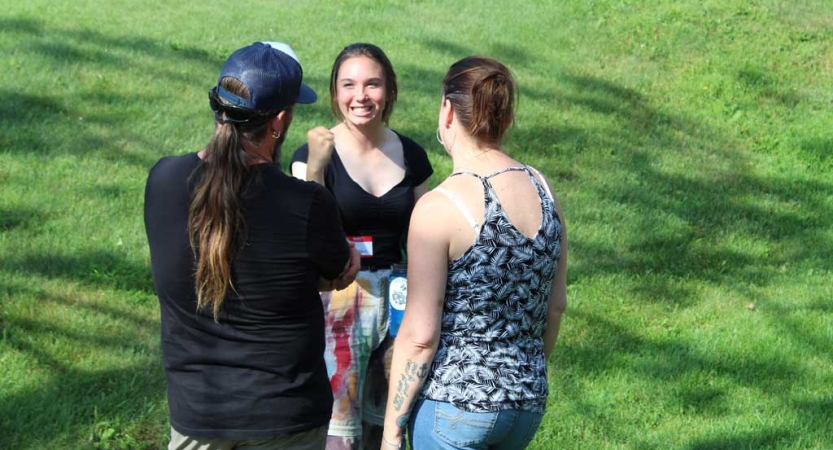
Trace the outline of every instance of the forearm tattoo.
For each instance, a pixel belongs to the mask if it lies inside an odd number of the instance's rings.
[[[402,411],[404,406],[404,413],[396,418],[396,423],[400,428],[404,428],[408,421],[410,404],[404,405],[408,391],[415,382],[419,383],[427,377],[429,365],[425,364],[419,365],[411,360],[406,361],[405,370],[400,379],[397,385],[397,390],[394,399],[394,407],[397,412]]]

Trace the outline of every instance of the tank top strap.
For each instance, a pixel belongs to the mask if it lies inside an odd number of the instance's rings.
[[[527,169],[532,172],[538,177],[532,176],[535,184],[543,188],[543,189],[551,200],[554,200],[554,198],[548,184],[545,180],[543,176],[538,170],[531,166],[526,166]]]
[[[521,170],[528,171],[525,166],[514,166],[502,168],[485,176],[483,176],[473,172],[464,171],[454,172],[449,176],[464,175],[468,175],[473,176],[481,180],[484,188],[484,194],[486,198],[493,197],[497,201],[494,189],[489,179],[496,176],[509,171],[516,171]]]
[[[474,219],[472,215],[462,202],[458,197],[447,190],[437,186],[434,190],[441,193],[447,197],[457,208],[463,215],[475,231],[475,232],[479,232],[480,226]]]
[[[512,166],[508,167],[505,167],[496,171],[491,173],[483,178],[487,180],[491,178],[506,172],[513,171],[523,170],[526,171],[526,166]]]
[[[483,187],[484,193],[484,203],[487,213],[489,209],[489,206],[494,198],[496,198],[493,192],[493,189],[487,178],[476,173],[467,171],[459,171],[451,174],[448,178],[455,176],[461,175],[465,175],[472,176],[480,180]]]
[[[461,175],[466,175],[473,176],[479,179],[483,180],[485,178],[480,175],[476,173],[468,171],[457,171],[459,172],[454,172],[448,176],[451,177]]]

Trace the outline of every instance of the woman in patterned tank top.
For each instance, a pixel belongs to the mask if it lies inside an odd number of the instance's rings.
[[[417,203],[410,222],[407,307],[394,350],[382,448],[404,448],[404,430],[407,425],[411,449],[523,449],[530,443],[542,420],[548,393],[546,362],[554,347],[566,303],[567,236],[561,209],[546,180],[538,171],[517,161],[501,150],[502,139],[514,120],[515,84],[511,73],[501,62],[485,57],[467,57],[451,66],[444,79],[437,137],[453,160],[454,173]]]

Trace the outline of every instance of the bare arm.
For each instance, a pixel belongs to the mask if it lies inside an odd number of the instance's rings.
[[[331,158],[334,145],[334,136],[332,132],[323,126],[319,126],[310,130],[307,135],[309,153],[306,167],[305,180],[315,182],[323,186],[325,183],[324,177],[326,172],[326,168]]]
[[[560,206],[556,198],[553,196],[558,216],[561,220],[563,231],[561,239],[561,253],[558,260],[548,301],[547,325],[544,337],[544,351],[546,359],[548,360],[554,348],[559,332],[563,313],[566,310],[567,304],[566,288],[568,249],[567,226]]]
[[[383,448],[393,448],[390,443],[399,444],[402,440],[412,406],[429,372],[439,341],[442,311],[447,273],[449,238],[445,230],[437,226],[435,218],[443,214],[442,207],[428,195],[417,204],[411,218],[408,245],[409,260],[408,279],[420,282],[409,282],[406,311],[394,347],[386,412],[385,416]]]

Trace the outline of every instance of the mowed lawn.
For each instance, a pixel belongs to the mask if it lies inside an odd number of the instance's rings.
[[[316,105],[299,107],[283,153],[284,166],[311,126],[333,124],[326,92],[332,60],[347,43],[373,42],[386,50],[399,75],[400,97],[390,125],[425,146],[435,167],[434,184],[450,172],[450,161],[434,138],[441,80],[450,63],[474,53],[497,57],[515,72],[520,89],[517,117],[506,150],[541,170],[552,182],[568,220],[570,243],[568,310],[550,369],[550,406],[532,449],[654,449],[658,450],[833,449],[833,5],[827,0],[532,1],[297,1],[201,2],[53,0],[0,1],[0,298],[0,449],[157,449],[167,445],[167,409],[158,335],[158,307],[152,284],[142,219],[143,187],[148,170],[160,156],[197,150],[209,140],[213,125],[206,98],[228,53],[259,39],[290,42],[304,63],[306,79],[323,97]]]

